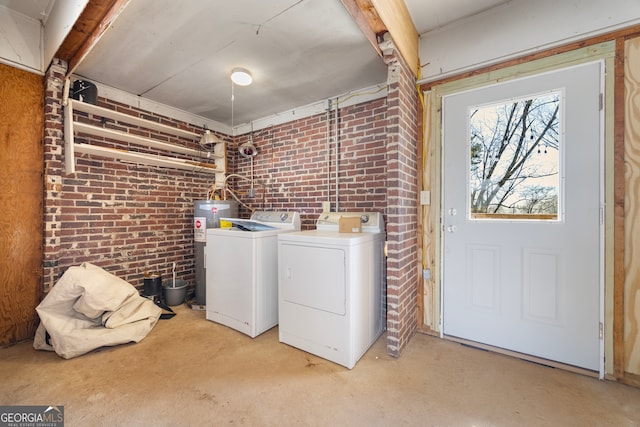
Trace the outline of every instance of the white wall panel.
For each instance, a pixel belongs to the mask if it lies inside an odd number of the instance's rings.
[[[5,7],[0,6],[0,62],[29,71],[42,73],[41,34],[41,25],[40,21],[36,20],[15,12]]]
[[[515,0],[477,15],[421,35],[419,51],[422,77],[422,81],[431,81],[551,47],[640,23],[640,0],[583,0],[579,1],[553,0],[539,0],[533,1]]]
[[[88,2],[88,0],[66,0],[56,2],[49,15],[44,30],[40,20],[17,12],[16,11],[0,5],[0,62],[26,70],[43,74],[55,54]]]

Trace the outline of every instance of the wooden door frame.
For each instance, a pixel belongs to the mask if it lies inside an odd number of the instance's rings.
[[[460,262],[465,263],[460,257],[460,253],[452,259],[444,255],[446,249],[448,255],[455,251],[461,248],[459,240],[462,239],[475,247],[479,244],[477,232],[481,233],[488,228],[503,227],[514,232],[516,226],[520,231],[532,227],[551,238],[558,232],[571,234],[580,232],[583,228],[577,224],[583,224],[578,218],[568,222],[569,218],[567,211],[571,210],[575,212],[577,204],[591,212],[589,224],[585,224],[585,232],[589,237],[590,244],[582,249],[589,251],[576,258],[575,251],[571,250],[572,240],[564,240],[557,242],[560,246],[562,255],[557,251],[556,245],[546,246],[540,241],[536,247],[535,253],[554,253],[559,263],[561,258],[573,265],[572,270],[563,270],[566,278],[584,274],[584,268],[580,265],[587,258],[592,262],[591,267],[597,269],[586,276],[581,276],[588,284],[588,297],[589,305],[593,310],[589,310],[588,319],[580,317],[581,321],[574,329],[570,329],[565,326],[561,328],[565,337],[562,343],[558,342],[557,346],[550,347],[542,341],[537,342],[541,345],[529,346],[522,344],[530,350],[522,353],[514,348],[512,343],[505,341],[499,346],[492,345],[480,340],[486,348],[490,348],[497,352],[512,355],[516,354],[523,359],[538,361],[543,364],[561,367],[574,371],[578,369],[584,373],[604,378],[604,336],[598,337],[598,323],[602,327],[605,323],[605,272],[604,232],[607,221],[611,214],[602,218],[605,201],[605,163],[610,156],[605,155],[606,141],[606,133],[604,116],[608,110],[602,104],[598,103],[598,96],[608,92],[607,88],[606,69],[613,66],[614,43],[606,42],[591,50],[584,49],[554,57],[551,64],[541,63],[541,67],[535,66],[530,70],[518,65],[513,71],[517,77],[511,78],[502,77],[478,82],[473,79],[468,79],[473,87],[469,87],[464,80],[458,81],[463,87],[459,91],[455,83],[443,91],[436,90],[438,97],[438,104],[443,112],[437,120],[441,124],[440,141],[442,178],[440,200],[449,202],[441,209],[441,222],[446,230],[448,225],[458,223],[459,230],[455,234],[462,233],[459,237],[451,236],[449,232],[441,231],[441,254],[440,258],[443,275],[440,279],[439,284],[442,303],[441,317],[443,326],[441,336],[454,341],[463,341],[479,346],[470,336],[477,333],[481,335],[490,331],[486,329],[481,330],[468,321],[472,312],[460,311],[459,303],[451,304],[450,298],[446,304],[444,296],[447,289],[463,289],[446,279],[450,272],[452,276],[458,275]],[[575,132],[582,132],[585,128],[577,121],[569,122],[569,116],[582,115],[583,111],[581,103],[576,103],[575,97],[588,93],[592,96],[592,103],[588,108],[588,115],[596,114],[598,119],[590,125],[596,133],[589,132],[588,154],[586,154],[591,166],[587,172],[576,166],[583,164],[584,149],[580,148],[574,144],[570,144],[559,150],[558,166],[560,171],[558,185],[565,194],[560,200],[561,211],[556,215],[552,215],[553,219],[559,218],[559,223],[552,227],[553,231],[536,217],[536,221],[521,224],[522,215],[498,214],[489,214],[493,218],[500,217],[500,221],[490,224],[484,221],[478,222],[472,221],[464,226],[462,218],[449,218],[448,210],[452,206],[458,207],[458,211],[464,216],[469,215],[468,208],[468,193],[455,190],[461,184],[468,187],[468,175],[464,183],[458,180],[464,180],[457,174],[452,174],[452,165],[455,171],[458,166],[464,166],[456,160],[464,160],[465,154],[460,150],[464,147],[455,141],[462,136],[460,124],[450,117],[458,117],[466,111],[465,106],[484,105],[483,102],[496,103],[507,103],[530,98],[523,98],[542,94],[547,95],[552,92],[560,95],[561,114],[560,127],[566,136],[561,139],[561,146],[575,139]],[[596,200],[591,193],[588,203],[584,200],[567,200],[566,195],[582,188],[585,181],[596,187]],[[584,368],[579,368],[557,361],[553,358],[548,359],[533,355],[541,352],[550,354],[560,349],[564,349],[563,356],[575,361],[582,360]],[[578,341],[591,349],[588,353],[577,352],[565,343],[572,335],[579,336],[584,340]],[[474,331],[468,338],[462,338],[451,331],[451,325],[446,333],[447,326],[452,319],[458,319],[462,324],[458,323],[458,328],[462,327],[464,331],[469,332],[469,328]],[[562,287],[566,290],[573,289],[572,293],[568,294],[569,298],[579,298],[586,288],[573,280]],[[519,261],[514,259],[509,263],[497,259],[504,259],[502,255],[496,256],[496,263],[503,266],[515,265],[519,262],[523,263],[520,268],[524,268],[525,258]],[[511,239],[506,239],[510,243],[505,242],[506,234],[499,240],[483,242],[491,247],[511,243]],[[564,320],[569,321],[573,316],[569,315],[572,305],[566,301],[567,305],[560,312],[567,316]],[[501,291],[495,290],[499,294],[508,292],[507,288],[514,290],[520,287],[503,287]],[[550,334],[559,333],[557,328],[553,327],[547,330]],[[580,86],[576,81],[576,72],[585,79],[580,81]],[[532,322],[524,322],[520,324],[523,328],[531,327]],[[527,251],[528,244],[521,241],[516,246],[523,244],[522,250]],[[488,319],[483,316],[487,313],[482,310],[478,314],[480,319]],[[492,330],[491,337],[499,340],[503,335],[494,335]],[[549,326],[542,321],[537,327],[544,328]],[[475,236],[469,241],[468,236],[463,229]],[[513,313],[516,317],[512,318],[513,322],[518,322],[519,315]],[[495,315],[500,317],[505,316],[506,310]],[[613,84],[613,80],[609,79],[609,92]],[[512,337],[517,340],[523,334],[517,334]],[[518,277],[525,272],[520,270],[516,273]],[[467,103],[462,105],[459,99],[464,99]],[[489,322],[496,321],[497,317],[492,317]],[[459,242],[453,245],[449,239]],[[520,314],[531,320],[524,312]],[[565,323],[556,318],[559,322],[558,326]],[[452,140],[451,131],[456,135]],[[466,198],[461,198],[462,193],[466,194]],[[520,297],[524,298],[524,288]],[[581,357],[589,357],[589,362]],[[483,214],[477,214],[481,217],[488,217]],[[503,253],[505,260],[509,255]],[[523,278],[522,286],[526,286]],[[448,266],[445,273],[444,265]],[[575,184],[568,184],[571,180]],[[586,328],[589,323],[592,327]],[[506,299],[501,301],[506,304]],[[597,356],[596,360],[591,358]],[[595,256],[595,259],[588,257]],[[568,261],[570,257],[573,261]],[[462,334],[462,330],[457,331]],[[455,181],[452,185],[451,180]]]
[[[428,192],[431,203],[422,206],[422,221],[419,239],[421,243],[423,278],[419,285],[418,300],[418,331],[426,334],[441,335],[439,319],[442,306],[436,307],[434,303],[440,300],[440,265],[441,253],[440,204],[439,200],[441,185],[439,170],[441,156],[439,135],[440,127],[439,120],[432,121],[432,116],[440,117],[440,100],[438,96],[446,86],[465,79],[509,78],[523,76],[519,73],[513,74],[514,65],[532,69],[538,64],[552,64],[560,54],[568,54],[596,49],[607,42],[613,44],[613,53],[605,60],[608,72],[606,86],[605,173],[607,199],[605,233],[605,248],[613,248],[606,251],[605,266],[605,309],[612,311],[612,318],[608,318],[605,331],[606,378],[640,386],[640,380],[624,373],[624,298],[625,281],[624,258],[625,237],[624,232],[624,201],[625,193],[624,170],[624,40],[640,35],[640,25],[562,46],[444,79],[420,84],[419,89],[423,97],[423,173],[421,187],[423,193]],[[565,62],[557,67],[570,65]],[[425,301],[432,302],[429,308]]]

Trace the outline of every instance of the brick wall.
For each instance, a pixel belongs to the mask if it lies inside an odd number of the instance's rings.
[[[416,331],[417,291],[419,265],[417,256],[418,234],[418,179],[419,175],[418,152],[418,109],[419,101],[413,74],[399,55],[386,58],[389,67],[387,109],[389,143],[387,148],[388,164],[388,208],[387,240],[388,244],[387,277],[387,350],[392,356],[398,356]]]
[[[76,173],[68,176],[64,169],[64,144],[62,130],[62,96],[66,64],[57,60],[46,75],[45,181],[47,185],[45,197],[45,239],[44,286],[46,291],[69,266],[90,262],[100,266],[137,287],[142,288],[144,271],[159,271],[166,279],[171,277],[172,263],[176,263],[177,277],[188,281],[194,287],[193,213],[193,201],[206,198],[207,191],[214,181],[213,175],[151,166],[139,165],[80,154],[75,156]],[[146,131],[133,127],[106,121],[80,113],[75,119],[172,143],[198,149],[197,142]],[[147,119],[172,125],[196,132],[202,131],[187,124],[100,98],[97,105]],[[124,149],[134,149],[129,144],[106,141],[102,138],[79,134],[75,141]]]
[[[64,78],[68,65],[62,61],[54,59],[45,76],[44,147],[45,160],[44,169],[45,190],[44,199],[44,245],[43,268],[43,290],[47,292],[55,282],[60,273],[58,254],[60,250],[61,238],[60,234],[61,224],[63,149],[64,145],[63,138],[63,113],[61,103],[64,85]]]
[[[253,175],[256,180],[265,183],[266,187],[254,185],[256,198],[242,197],[250,208],[269,210],[296,210],[300,213],[304,229],[313,228],[317,217],[322,211],[322,201],[331,201],[331,210],[336,210],[336,114],[333,106],[329,114],[322,114],[253,132],[252,140],[259,152],[253,159]],[[338,109],[338,185],[337,199],[339,211],[376,211],[386,214],[386,173],[387,169],[386,148],[386,98]],[[238,153],[237,146],[249,140],[249,135],[241,135],[228,148],[229,165],[234,172],[245,177],[251,177],[251,160],[243,157]],[[228,182],[240,192],[246,193],[251,185],[246,181],[232,177]],[[248,216],[250,212],[241,206],[241,215]]]

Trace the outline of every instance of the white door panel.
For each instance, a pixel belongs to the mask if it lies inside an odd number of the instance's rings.
[[[449,335],[597,371],[600,365],[600,340],[601,233],[602,181],[600,96],[602,89],[602,64],[597,62],[447,96],[443,100],[443,334]],[[469,182],[471,139],[468,127],[470,107],[550,92],[560,91],[560,109],[559,188],[557,220],[478,219],[471,214]]]

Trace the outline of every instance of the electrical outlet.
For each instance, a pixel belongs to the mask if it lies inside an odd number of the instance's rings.
[[[323,212],[330,212],[331,208],[331,202],[329,201],[324,201],[323,203],[322,201],[322,206]]]

